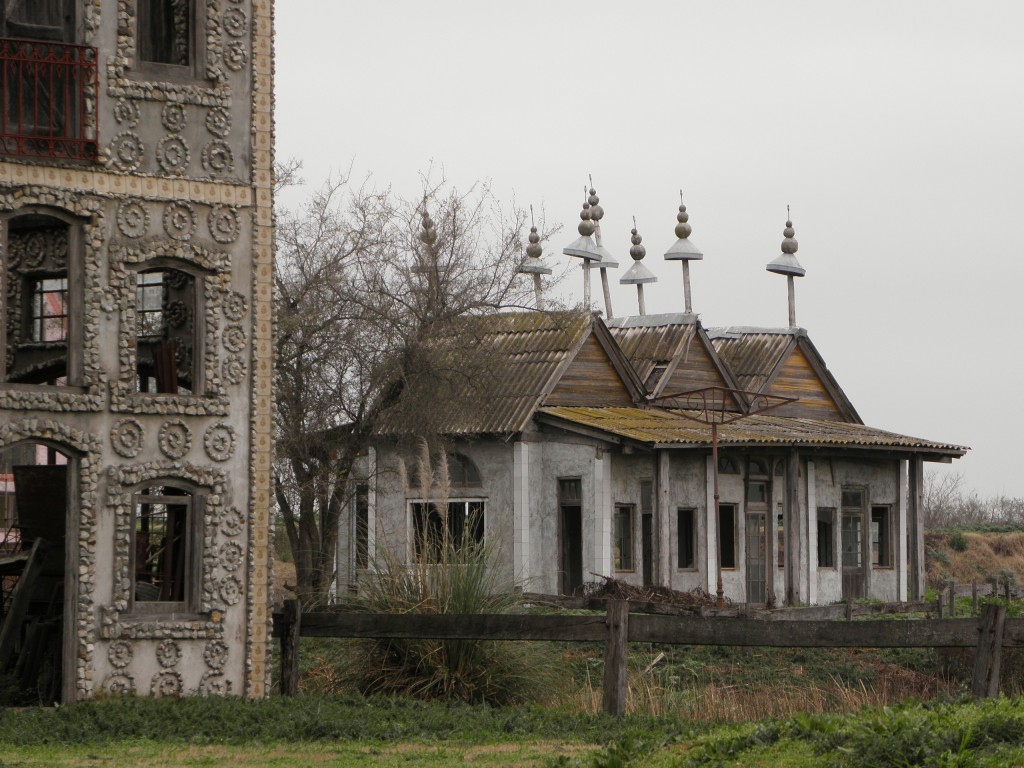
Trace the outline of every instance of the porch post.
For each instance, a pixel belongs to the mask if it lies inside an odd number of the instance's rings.
[[[784,513],[786,552],[785,572],[786,594],[786,604],[792,606],[800,602],[800,574],[801,536],[799,490],[799,453],[795,447],[788,452],[786,463],[786,487]]]
[[[528,584],[531,577],[530,558],[531,541],[530,530],[530,476],[529,467],[530,447],[528,443],[517,441],[513,447],[513,563],[514,575],[518,583]]]
[[[805,518],[807,522],[806,538],[807,560],[805,570],[807,581],[807,603],[813,605],[817,603],[817,565],[818,561],[817,542],[817,514],[816,491],[816,469],[813,461],[808,461],[806,465],[807,505]]]
[[[705,582],[704,586],[711,595],[716,589],[718,556],[717,545],[718,533],[715,515],[714,486],[714,459],[710,454],[706,460],[706,475],[705,536],[701,542],[701,547],[705,553],[705,562],[706,570],[704,574]]]
[[[658,472],[657,513],[655,535],[655,543],[657,550],[656,566],[654,577],[655,583],[661,586],[671,588],[672,562],[671,517],[672,519],[670,492],[670,474],[671,458],[668,450],[660,450],[658,454]]]
[[[910,593],[912,601],[923,601],[925,589],[924,562],[923,477],[923,460],[919,454],[912,454],[909,460],[908,475],[908,524],[910,531]]]

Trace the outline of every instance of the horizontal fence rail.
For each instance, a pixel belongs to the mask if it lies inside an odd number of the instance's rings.
[[[816,609],[787,609],[785,619],[775,615],[780,611],[762,611],[746,616],[736,615],[746,607],[718,612],[732,616],[679,615],[679,608],[656,606],[653,613],[630,613],[638,608],[628,601],[572,598],[568,601],[586,601],[581,607],[605,609],[604,615],[459,614],[377,614],[337,611],[301,612],[298,601],[286,601],[284,613],[274,613],[274,635],[282,640],[282,694],[295,695],[298,690],[299,637],[396,639],[605,642],[604,709],[613,714],[625,713],[626,648],[630,642],[666,644],[809,648],[849,647],[866,648],[976,648],[976,663],[972,688],[977,696],[995,696],[998,692],[1000,655],[1002,647],[1024,647],[1024,619],[1006,619],[1005,605],[986,605],[981,618],[836,620],[814,616]],[[536,602],[569,602],[563,599],[533,596]],[[923,610],[935,609],[934,603],[911,604]],[[796,612],[805,610],[810,618],[797,618]],[[848,613],[850,606],[837,606]]]
[[[56,42],[0,38],[0,108],[0,153],[9,155],[87,160],[96,159],[98,152],[96,117],[96,100],[98,89],[97,48]]]

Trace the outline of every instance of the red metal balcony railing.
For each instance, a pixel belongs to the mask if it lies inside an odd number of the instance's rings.
[[[96,158],[98,143],[96,115],[96,99],[98,91],[97,48],[54,42],[0,38],[0,145],[0,154],[22,156],[88,160]]]

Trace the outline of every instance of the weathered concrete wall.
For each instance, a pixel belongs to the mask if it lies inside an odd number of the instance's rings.
[[[198,53],[193,70],[158,75],[138,62],[135,38],[136,0],[79,0],[77,42],[99,49],[99,90],[92,94],[101,154],[95,163],[0,156],[0,214],[6,221],[31,208],[72,217],[81,241],[68,276],[84,286],[82,302],[71,322],[81,327],[81,386],[0,385],[0,447],[19,441],[48,441],[71,454],[74,480],[68,538],[78,570],[69,581],[70,665],[65,671],[74,679],[65,699],[86,699],[100,692],[175,695],[199,692],[264,696],[269,680],[270,479],[272,392],[272,0],[237,0],[226,6],[214,0],[198,0]],[[200,602],[188,615],[142,614],[132,609],[131,540],[132,490],[145,481],[175,479],[191,483],[206,505],[194,545],[200,549]],[[185,319],[196,326],[194,354],[204,390],[193,394],[152,395],[135,392],[135,270],[148,265],[181,265],[196,276],[201,315]]]

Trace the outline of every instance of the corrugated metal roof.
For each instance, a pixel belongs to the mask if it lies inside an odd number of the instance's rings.
[[[936,442],[899,434],[858,424],[765,415],[753,415],[719,427],[719,444],[723,446],[734,445],[790,445],[814,447],[881,448],[907,449],[960,457],[969,449],[964,446]],[[538,413],[622,438],[650,445],[707,446],[711,444],[711,427],[683,416],[688,412],[659,408],[612,408],[544,407]]]
[[[692,323],[683,324],[678,322],[657,326],[616,327],[613,320],[609,330],[625,356],[633,366],[641,380],[645,381],[648,390],[655,390],[659,377],[651,377],[656,368],[663,368],[682,350],[694,340],[696,333],[696,325]],[[694,317],[677,314],[677,318]]]
[[[802,331],[787,329],[762,329],[743,327],[705,329],[716,351],[732,373],[737,384],[743,390],[758,392],[763,388],[796,334]]]
[[[578,347],[593,321],[589,312],[517,312],[462,318],[452,325],[449,333],[433,342],[436,347],[454,342],[462,350],[463,360],[467,354],[477,354],[476,367],[470,375],[446,378],[445,386],[438,387],[437,381],[410,380],[403,395],[410,402],[427,402],[439,417],[435,423],[440,433],[451,434],[512,433],[521,431],[527,426],[542,396],[548,392],[558,372]],[[383,433],[401,432],[404,425],[385,420],[379,431]]]

